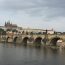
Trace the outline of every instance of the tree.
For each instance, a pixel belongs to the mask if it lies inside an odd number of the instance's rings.
[[[6,31],[4,31],[3,30],[2,35],[6,35]]]
[[[15,29],[13,29],[12,32],[19,32]]]
[[[5,29],[0,28],[0,35],[6,35],[6,31],[3,30]]]
[[[31,35],[33,35],[33,32],[30,32]]]
[[[6,31],[11,31],[11,29],[7,29]]]
[[[0,32],[3,32],[5,30],[1,28],[0,27]]]

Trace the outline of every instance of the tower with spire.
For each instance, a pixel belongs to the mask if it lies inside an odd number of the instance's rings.
[[[5,20],[5,25],[4,26],[8,29],[10,29],[17,28],[17,25],[15,24],[10,23],[9,19],[7,22]]]

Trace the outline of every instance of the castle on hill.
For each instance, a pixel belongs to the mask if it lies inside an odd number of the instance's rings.
[[[10,29],[15,28],[16,30],[17,26],[18,25],[10,23],[10,21],[7,22],[6,21],[4,27],[7,27],[5,28]]]
[[[46,30],[42,29],[36,29],[26,28],[18,27],[17,24],[13,24],[9,21],[8,21],[6,22],[5,22],[4,26],[0,26],[0,28],[5,29],[3,30],[7,31],[7,29],[13,30],[17,30],[17,31],[22,33],[24,30],[25,34],[27,31],[28,33],[32,32],[37,34],[38,33],[42,33],[42,34],[46,33]],[[54,30],[52,28],[51,30],[47,30],[47,34],[54,34]]]

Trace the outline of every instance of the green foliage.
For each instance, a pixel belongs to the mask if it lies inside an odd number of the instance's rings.
[[[1,28],[0,27],[0,32],[3,32],[5,30]]]
[[[6,31],[11,31],[11,29],[7,29]]]
[[[15,29],[13,29],[12,32],[19,32]]]
[[[2,35],[6,35],[6,31],[4,31],[3,30]]]
[[[6,31],[3,30],[5,29],[0,28],[0,35],[6,35]]]
[[[32,35],[33,35],[33,32],[29,33]]]

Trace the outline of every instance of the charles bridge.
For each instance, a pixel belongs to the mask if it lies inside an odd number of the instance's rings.
[[[13,43],[27,45],[27,44],[31,45],[35,44],[33,45],[52,45],[56,46],[58,41],[61,40],[63,43],[64,41],[64,46],[65,44],[65,34],[60,34],[62,33],[58,34],[57,35],[57,31],[56,33],[53,29],[51,30],[49,30],[45,29],[47,30],[39,29],[33,29],[27,28],[27,29],[16,26],[18,25],[12,24],[10,22],[9,20],[6,24],[6,21],[4,26],[0,26],[1,30],[0,28],[1,32],[0,30],[0,42],[9,43]],[[4,34],[3,32],[4,30]],[[19,32],[20,32],[20,33],[19,34]],[[10,35],[10,33],[11,33],[11,34]],[[17,34],[14,34],[15,33]]]
[[[0,40],[1,42],[12,43],[22,44],[25,45],[30,44],[30,45],[34,44],[47,45],[56,45],[56,44],[58,40],[63,40],[61,41],[65,42],[65,35],[63,34],[57,34],[59,35],[53,34],[42,34],[44,35],[40,34],[36,34],[30,35],[19,34],[17,35],[2,35],[0,36]]]

